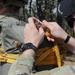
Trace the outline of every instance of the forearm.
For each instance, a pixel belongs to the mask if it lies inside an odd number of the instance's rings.
[[[68,43],[64,45],[68,46],[66,47],[69,48],[70,51],[75,54],[75,39],[72,37],[71,37],[68,42]]]
[[[16,65],[17,70],[16,73],[17,71],[21,74],[22,72],[22,74],[27,73],[29,75],[31,73],[34,61],[35,52],[31,49],[24,51],[23,53],[20,57],[17,62],[17,67]]]
[[[33,64],[35,60],[34,61],[35,52],[33,50],[29,49],[29,50],[24,51],[22,55],[17,59],[15,63],[12,64],[9,70],[9,71],[8,75],[21,75],[25,74],[26,75],[30,75],[30,74],[32,70]]]
[[[75,38],[74,38],[70,36],[64,31],[60,37],[61,37],[61,41],[60,42],[67,46],[67,47],[71,52],[75,54]],[[68,38],[68,36],[69,36],[69,37]]]
[[[28,55],[32,56],[33,58],[35,55],[35,51],[31,49],[27,49],[29,50],[24,51],[22,55],[23,55],[23,56],[27,54]]]

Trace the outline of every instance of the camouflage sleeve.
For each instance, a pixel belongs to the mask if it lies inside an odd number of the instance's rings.
[[[9,25],[9,21],[6,20],[6,22],[4,19],[0,19],[0,25],[2,28],[10,26]],[[8,22],[8,23],[7,24],[7,22]]]
[[[50,75],[75,75],[75,66],[62,66],[62,67],[54,69],[50,71]]]
[[[75,66],[61,66],[63,67],[53,69],[51,70],[46,70],[38,72],[37,72],[34,74],[32,75],[75,75]]]
[[[12,65],[9,70],[9,71],[8,75],[30,75],[30,73],[31,73],[34,61],[34,58],[29,55],[25,55],[23,56],[24,55],[20,56],[18,60],[13,64]]]

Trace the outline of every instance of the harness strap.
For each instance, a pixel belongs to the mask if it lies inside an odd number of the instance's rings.
[[[2,47],[0,45],[0,62],[6,62],[11,64],[15,62],[17,60],[15,59],[19,59],[17,58],[22,54],[10,54],[4,51]]]
[[[7,62],[11,64],[15,62],[17,60],[15,59],[19,59],[17,58],[22,54],[9,54],[5,52],[1,52],[1,48],[0,50],[0,62]]]

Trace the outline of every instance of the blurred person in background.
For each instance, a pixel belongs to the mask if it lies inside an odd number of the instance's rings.
[[[24,27],[26,23],[25,21],[21,20],[20,16],[19,15],[19,9],[25,5],[25,3],[26,5],[28,1],[26,0],[0,0],[0,25],[1,39],[3,51],[0,50],[0,75],[8,75],[8,71],[10,67],[13,62],[14,58],[17,59],[16,54],[20,54],[20,51],[17,50],[15,45],[13,43],[16,41],[22,42],[23,44],[22,38],[23,40],[23,33]],[[5,57],[3,57],[3,54],[5,54]],[[12,60],[10,60],[6,57],[8,57]],[[14,55],[11,55],[12,54]]]

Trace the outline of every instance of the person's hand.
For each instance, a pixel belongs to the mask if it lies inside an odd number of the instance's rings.
[[[63,42],[61,41],[62,39],[64,42],[65,38],[66,40],[67,34],[56,22],[48,22],[44,20],[43,21],[43,25],[49,29],[50,29],[51,37],[46,36],[48,37],[46,38],[50,41],[55,41],[55,39],[60,42]]]
[[[27,43],[33,43],[33,45],[35,45],[37,47],[41,44],[44,38],[44,32],[41,26],[38,31],[38,28],[37,30],[35,23],[34,22],[34,18],[32,17],[28,19],[28,24],[26,24],[26,26],[24,30],[24,42]]]

